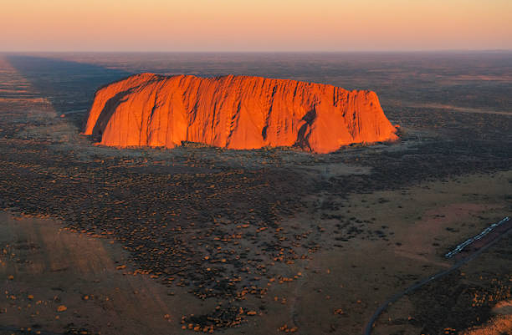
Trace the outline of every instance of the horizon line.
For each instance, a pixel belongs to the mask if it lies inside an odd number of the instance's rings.
[[[177,50],[173,51],[169,50],[149,50],[145,51],[137,50],[0,50],[0,53],[204,53],[236,53],[240,54],[249,53],[279,53],[283,54],[287,53],[304,54],[351,53],[452,53],[463,52],[467,53],[474,52],[512,52],[512,48],[508,49],[416,49],[409,50],[407,49],[369,50],[289,50]]]

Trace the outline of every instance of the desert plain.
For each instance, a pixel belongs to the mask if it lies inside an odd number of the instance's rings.
[[[512,213],[512,54],[506,52],[442,53],[223,54],[112,54],[106,53],[0,54],[0,283],[0,334],[190,334],[195,332],[227,334],[362,334],[375,311],[389,298],[419,281],[452,267],[458,260],[443,257],[458,244]],[[174,148],[116,148],[100,146],[80,132],[98,87],[140,72],[213,76],[230,74],[292,79],[376,91],[388,120],[400,126],[398,142],[348,146],[329,154],[312,154],[292,148],[265,148],[254,150],[231,150],[190,143]],[[493,245],[466,264],[398,299],[379,314],[371,334],[502,334],[512,331],[512,305],[511,238],[504,232]]]

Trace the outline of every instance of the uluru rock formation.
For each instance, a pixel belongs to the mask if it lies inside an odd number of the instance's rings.
[[[201,78],[189,75],[163,76],[145,73],[133,76],[106,86],[97,91],[93,104],[87,115],[84,134],[91,135],[103,145],[123,147],[136,146],[147,146],[172,148],[181,145],[183,141],[196,142],[233,149],[254,149],[263,147],[293,146],[317,153],[327,153],[335,151],[342,146],[354,143],[370,143],[397,139],[396,131],[384,114],[376,94],[371,91],[349,91],[335,86],[297,81],[245,76],[227,76],[211,78]]]

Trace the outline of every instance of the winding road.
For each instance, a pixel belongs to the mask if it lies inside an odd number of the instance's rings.
[[[410,286],[404,290],[392,296],[380,305],[366,325],[364,329],[364,335],[371,335],[375,323],[379,317],[388,307],[390,305],[394,303],[404,296],[427,284],[452,272],[475,258],[495,244],[503,238],[511,233],[512,229],[509,228],[507,231],[492,240],[470,255],[460,260],[448,269],[437,273],[422,280]]]

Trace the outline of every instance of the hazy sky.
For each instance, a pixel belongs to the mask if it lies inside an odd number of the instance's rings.
[[[264,0],[6,0],[0,0],[0,51],[334,51],[381,50],[512,49],[512,0]]]

